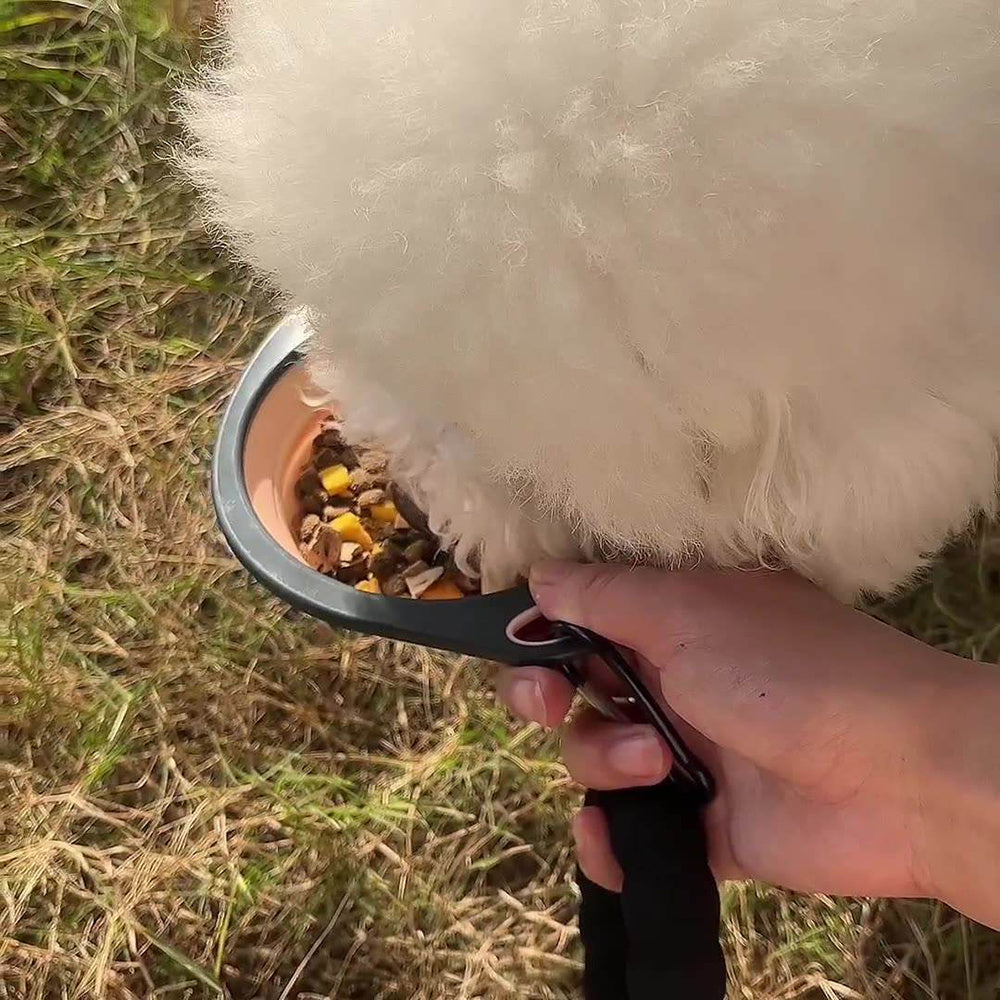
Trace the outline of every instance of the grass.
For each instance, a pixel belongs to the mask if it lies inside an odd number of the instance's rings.
[[[567,818],[578,796],[561,769],[552,737],[511,723],[493,701],[482,665],[401,645],[340,635],[287,611],[247,581],[215,533],[205,480],[216,418],[237,373],[274,314],[271,297],[218,255],[192,218],[193,198],[164,163],[174,137],[171,92],[199,54],[209,5],[111,0],[0,0],[0,999],[58,998],[477,998],[574,996],[580,972]],[[751,1000],[993,998],[1000,992],[1000,939],[932,903],[890,904],[795,896],[748,884],[728,890],[725,903],[733,998]],[[1000,530],[984,524],[945,555],[921,587],[876,611],[931,642],[994,660],[1000,655]]]

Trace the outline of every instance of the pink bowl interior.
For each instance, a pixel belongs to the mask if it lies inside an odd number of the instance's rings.
[[[287,371],[264,397],[249,427],[244,447],[244,475],[252,506],[268,533],[299,561],[303,561],[292,533],[292,526],[298,519],[298,503],[295,493],[295,483],[302,468],[306,465],[313,441],[322,421],[336,412],[329,406],[318,408],[307,401],[310,391],[316,391],[300,366]]]

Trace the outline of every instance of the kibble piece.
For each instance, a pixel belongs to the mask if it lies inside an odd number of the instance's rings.
[[[443,576],[444,568],[439,566],[427,569],[415,574],[408,571],[405,575],[406,586],[413,598],[418,598],[433,584]]]
[[[430,566],[425,562],[421,560],[408,565],[403,571],[403,576],[408,577],[418,575],[425,572],[430,569]]]
[[[358,497],[357,502],[358,506],[363,508],[372,507],[382,504],[385,498],[385,490],[381,488],[374,488],[363,491]]]
[[[339,464],[322,470],[319,475],[322,486],[329,494],[334,495],[342,494],[349,491],[351,484],[350,473],[345,465]]]
[[[374,544],[370,535],[361,522],[358,516],[351,511],[335,519],[332,523],[333,528],[339,532],[344,540],[356,542],[366,550],[370,550]]]
[[[382,591],[384,595],[394,597],[401,597],[408,596],[409,592],[405,578],[400,574],[395,574],[384,581],[382,585]]]
[[[360,558],[349,564],[340,566],[336,571],[336,578],[342,582],[353,585],[367,578],[369,574],[366,559]]]
[[[328,524],[322,524],[316,536],[315,549],[319,553],[325,567],[324,572],[328,572],[334,569],[339,561],[342,544],[340,533]]]
[[[344,445],[340,450],[338,456],[338,460],[348,468],[353,469],[358,468],[360,464],[356,453],[354,449],[348,445]]]
[[[314,441],[314,447],[317,452],[326,448],[338,450],[344,447],[344,443],[343,438],[338,426],[332,423],[326,423],[323,430]]]
[[[302,502],[302,508],[304,512],[310,514],[321,515],[323,510],[326,505],[329,498],[328,494],[321,488],[303,497]]]
[[[360,457],[360,464],[363,469],[375,473],[381,473],[385,471],[387,466],[387,458],[386,453],[376,448],[371,448],[362,453]]]
[[[351,481],[355,491],[362,492],[371,489],[384,487],[384,479],[379,475],[365,470],[361,468],[356,468],[351,471]]]
[[[302,543],[307,544],[311,541],[320,526],[321,522],[319,516],[312,514],[307,514],[302,521],[299,532],[299,538]]]
[[[372,573],[379,579],[383,581],[395,573],[406,562],[405,558],[398,548],[391,544],[381,543],[374,548],[369,563]]]
[[[404,557],[409,564],[420,562],[429,562],[433,558],[436,546],[433,542],[425,538],[420,538],[407,545],[403,552]]]
[[[316,454],[313,460],[313,467],[318,470],[321,470],[335,465],[340,464],[338,455],[339,449],[329,448],[321,448]]]
[[[370,594],[381,594],[381,588],[377,579],[368,579],[360,582],[355,585],[355,589]]]
[[[341,544],[340,535],[327,524],[321,524],[309,544],[303,547],[301,551],[308,564],[322,573],[329,573],[338,567]]]
[[[316,492],[322,488],[322,484],[318,472],[313,468],[307,468],[300,476],[296,483],[296,493],[300,498],[304,498]]]
[[[341,565],[348,565],[355,561],[362,553],[362,548],[359,543],[350,541],[343,541],[340,548],[339,560]]]
[[[322,516],[324,521],[332,521],[344,514],[352,512],[350,506],[338,505],[327,505],[323,507]]]

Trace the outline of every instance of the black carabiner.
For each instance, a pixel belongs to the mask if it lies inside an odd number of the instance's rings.
[[[686,781],[707,804],[715,795],[715,784],[711,773],[694,753],[690,750],[665,712],[633,669],[627,658],[614,643],[586,628],[559,621],[558,629],[586,644],[599,658],[603,660],[627,688],[651,724],[668,745],[673,756],[672,779]]]

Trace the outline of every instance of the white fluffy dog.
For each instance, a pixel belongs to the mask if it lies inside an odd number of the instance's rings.
[[[316,331],[315,376],[343,400],[352,435],[380,438],[462,557],[480,557],[490,586],[506,582],[542,553],[677,564],[700,558],[720,565],[788,564],[844,598],[897,586],[975,512],[995,504],[1000,408],[1000,7],[978,0],[228,0],[221,59],[185,102],[184,116],[196,143],[186,166],[209,194],[212,217],[240,252],[308,310]]]

